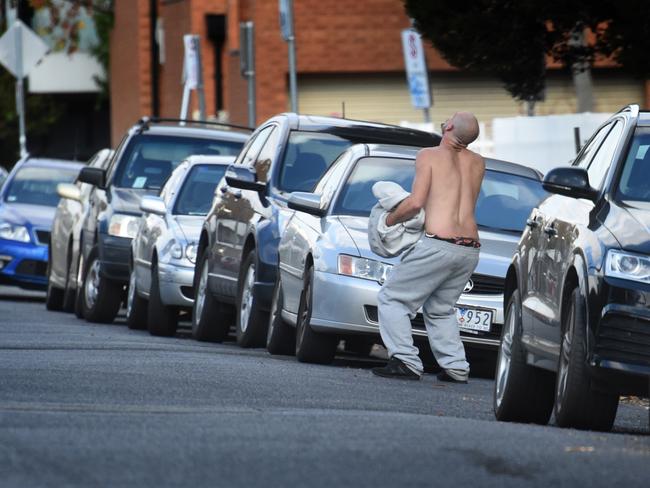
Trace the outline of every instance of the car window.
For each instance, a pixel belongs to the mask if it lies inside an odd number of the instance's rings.
[[[326,133],[292,131],[281,163],[278,188],[283,192],[305,191],[311,191],[324,173],[340,154],[357,141],[338,135]]]
[[[114,183],[118,187],[140,189],[161,189],[172,171],[184,160],[191,155],[237,155],[241,149],[242,143],[238,141],[228,141],[215,139],[169,136],[160,136],[148,134],[135,135],[123,153],[120,166],[116,169]]]
[[[611,130],[607,135],[588,167],[589,183],[594,188],[600,188],[604,178],[612,164],[612,160],[624,127],[623,122],[619,120],[614,125]]]
[[[608,124],[600,129],[590,140],[578,156],[573,162],[573,166],[587,168],[595,153],[598,149],[602,141],[611,128],[611,124]]]
[[[256,159],[254,166],[257,181],[266,183],[270,176],[270,170],[273,158],[277,152],[280,136],[280,130],[273,128],[266,140],[265,143]]]
[[[242,165],[246,167],[253,168],[253,164],[266,140],[273,129],[273,126],[269,126],[262,129],[251,143],[248,148],[246,152],[243,156],[238,162]]]
[[[60,199],[57,190],[58,183],[70,183],[74,181],[79,172],[79,168],[45,167],[30,166],[20,168],[10,182],[6,192],[5,199],[7,203],[15,203],[39,205],[52,207],[56,207]]]
[[[620,179],[617,198],[623,200],[650,202],[650,128],[645,127],[637,129],[629,149]]]
[[[352,155],[349,153],[345,153],[336,160],[323,176],[314,189],[314,193],[321,195],[321,201],[324,207],[328,207],[333,197],[340,185],[341,180],[347,170]]]
[[[197,215],[202,216],[207,214],[211,207],[216,187],[226,171],[226,165],[195,165],[190,171],[183,184],[173,209],[172,214],[189,215]]]

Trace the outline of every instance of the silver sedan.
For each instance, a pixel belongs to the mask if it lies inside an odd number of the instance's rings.
[[[368,350],[372,343],[380,341],[378,335],[377,293],[392,267],[400,258],[384,259],[370,251],[367,234],[369,213],[376,201],[371,191],[373,183],[383,180],[395,181],[408,190],[412,186],[416,150],[394,146],[356,145],[342,155],[323,177],[312,193],[293,193],[287,206],[294,211],[282,235],[279,250],[280,277],[275,291],[266,345],[271,353],[295,353],[300,361],[326,363],[332,361],[338,342],[342,338],[354,346],[353,350]],[[516,164],[487,159],[487,170],[478,201],[476,214],[482,246],[479,265],[457,304],[456,312],[463,342],[496,350],[503,321],[503,292],[505,273],[530,211],[545,195],[538,172]],[[427,337],[422,316],[418,313],[412,320],[414,338],[419,344]]]
[[[194,268],[199,237],[204,218],[211,206],[214,196],[214,192],[228,165],[235,160],[229,156],[191,156],[174,170],[158,196],[143,196],[140,207],[143,212],[136,236],[132,241],[132,258],[127,303],[127,322],[130,328],[147,328],[151,334],[166,336],[175,334],[180,310],[192,308],[194,294],[193,287]]]

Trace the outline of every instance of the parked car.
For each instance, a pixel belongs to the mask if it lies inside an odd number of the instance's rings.
[[[51,229],[55,211],[59,198],[56,184],[74,181],[83,165],[75,162],[61,160],[28,158],[17,162],[0,191],[0,282],[17,285],[26,288],[45,289],[47,284],[46,270]]]
[[[9,173],[8,172],[5,168],[0,166],[0,189],[6,180],[8,176]]]
[[[650,196],[650,112],[640,112],[638,106],[630,106],[613,116],[596,131],[570,167],[555,168],[546,175],[543,186],[553,195],[533,210],[507,273],[505,294],[506,322],[502,335],[494,394],[494,410],[498,420],[546,424],[553,412],[558,426],[609,431],[615,419],[620,395],[647,395],[650,375]]]
[[[275,290],[266,346],[271,353],[296,354],[300,361],[324,363],[332,362],[340,338],[352,343],[357,351],[380,341],[378,323],[377,294],[391,269],[402,257],[382,258],[371,251],[368,239],[368,221],[371,209],[377,202],[371,190],[375,182],[385,180],[396,182],[407,190],[411,189],[415,171],[416,149],[395,146],[356,145],[345,152],[324,176],[313,192],[294,192],[287,205],[296,212],[290,217],[279,246],[279,277]],[[458,302],[456,312],[463,341],[467,344],[496,350],[503,321],[502,298],[506,270],[530,210],[545,196],[539,172],[516,164],[487,159],[485,176],[477,202],[476,216],[482,245],[479,263]],[[412,322],[415,341],[426,344],[426,332],[422,316],[419,312]]]
[[[89,210],[88,197],[93,186],[76,181],[72,183],[60,183],[57,187],[57,193],[61,198],[56,208],[52,225],[47,271],[48,283],[46,299],[46,307],[50,310],[63,310],[70,313],[74,309],[79,281],[79,248],[82,219]],[[114,152],[109,149],[101,149],[88,162],[88,167],[105,169]],[[75,310],[78,315],[81,311]]]
[[[194,294],[193,286],[194,270],[200,232],[205,217],[211,206],[216,186],[223,176],[227,166],[234,161],[234,157],[222,156],[192,156],[176,168],[158,196],[143,196],[140,207],[143,213],[136,236],[132,241],[132,259],[127,304],[127,322],[130,328],[147,328],[152,335],[169,336],[175,334],[180,309],[191,310]]]
[[[143,119],[129,130],[118,147],[107,169],[95,168],[84,168],[79,175],[79,181],[93,185],[89,198],[89,211],[83,220],[80,246],[82,278],[82,293],[77,294],[84,317],[90,322],[113,322],[124,298],[130,275],[131,241],[137,230],[141,214],[140,200],[143,195],[157,195],[174,168],[192,154],[236,156],[249,136],[223,124],[214,124],[223,127],[220,131],[204,123],[198,124],[191,121],[173,121],[153,119]]]
[[[440,137],[430,133],[387,125],[334,118],[306,116],[288,113],[276,116],[261,125],[255,132],[233,165],[226,172],[225,181],[221,182],[212,208],[208,214],[200,238],[195,279],[197,294],[193,314],[193,336],[202,340],[222,340],[230,328],[229,313],[235,304],[237,341],[241,347],[263,346],[265,342],[268,317],[278,264],[277,248],[285,222],[279,209],[285,208],[289,194],[294,191],[308,191],[313,187],[332,162],[348,147],[358,142],[374,142],[397,143],[418,147],[438,145]]]

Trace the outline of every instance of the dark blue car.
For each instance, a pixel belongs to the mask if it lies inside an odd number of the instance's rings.
[[[73,182],[83,165],[67,161],[44,159],[26,159],[17,163],[0,191],[0,283],[16,285],[26,288],[44,289],[47,283],[46,271],[47,265],[49,240],[54,213],[60,197],[57,193],[57,184],[65,182]]]

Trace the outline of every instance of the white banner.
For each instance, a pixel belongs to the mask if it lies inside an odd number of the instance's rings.
[[[419,33],[411,29],[402,30],[402,44],[407,78],[412,104],[415,108],[422,109],[429,108],[432,104],[430,92],[428,74],[422,41]]]

